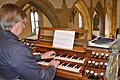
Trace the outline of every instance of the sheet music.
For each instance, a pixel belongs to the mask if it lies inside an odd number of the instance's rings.
[[[75,31],[71,31],[59,30],[55,30],[53,42],[53,47],[63,48],[68,49],[73,49],[74,39],[75,35]]]

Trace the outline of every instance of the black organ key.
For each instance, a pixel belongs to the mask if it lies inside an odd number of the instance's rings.
[[[81,57],[79,57],[75,60],[80,60]]]
[[[72,59],[78,59],[80,57],[74,56],[73,55]]]
[[[67,58],[71,58],[73,56],[69,55],[68,54]]]
[[[67,66],[73,68],[75,65],[74,64],[70,64]]]
[[[59,65],[63,64],[63,62],[62,63],[61,61]]]
[[[66,57],[66,55],[62,55],[59,57]]]
[[[63,63],[62,66],[65,66],[69,63]]]
[[[45,59],[44,62],[50,62],[52,60],[50,59]]]
[[[74,67],[78,69],[79,67],[80,69],[80,65],[78,65]]]
[[[83,60],[85,58],[81,57],[80,56],[79,60]]]
[[[63,55],[61,53],[59,57],[62,57]]]
[[[55,56],[57,57],[61,55],[62,54],[56,54]]]
[[[79,57],[78,60],[81,60],[82,58],[83,57]]]

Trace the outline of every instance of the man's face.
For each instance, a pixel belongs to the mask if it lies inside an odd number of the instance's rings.
[[[17,28],[18,26],[18,36],[21,32],[22,34],[23,28],[25,28],[25,26],[23,22],[24,21],[21,21],[19,22]]]
[[[19,22],[15,24],[13,28],[11,29],[11,33],[12,31],[17,37],[21,32],[22,34],[23,28],[25,28],[24,22],[23,21],[19,21]]]

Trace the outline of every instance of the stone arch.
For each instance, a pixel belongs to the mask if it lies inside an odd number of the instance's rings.
[[[82,0],[78,0],[80,1],[76,2],[74,6],[76,7],[81,14],[83,19],[84,29],[87,29],[88,31],[88,39],[91,39],[92,37],[92,31],[91,20],[89,12],[87,7],[83,1]]]
[[[28,3],[35,7],[35,8],[39,10],[48,18],[52,25],[52,26],[57,27],[61,26],[60,25],[56,14],[58,14],[54,11],[56,11],[52,4],[47,0],[19,0],[15,3],[18,5],[22,7],[26,4]]]

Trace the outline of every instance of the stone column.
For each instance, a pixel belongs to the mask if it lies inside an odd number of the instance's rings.
[[[119,35],[120,33],[120,0],[117,0],[117,28],[119,28]]]
[[[113,0],[113,4],[112,7],[113,5],[112,12],[112,29],[113,37],[116,37],[116,33],[117,25],[117,0]]]

